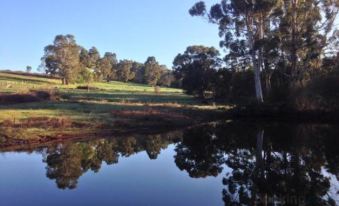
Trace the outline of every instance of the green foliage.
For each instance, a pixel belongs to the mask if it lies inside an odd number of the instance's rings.
[[[251,102],[255,97],[254,81],[253,76],[253,71],[251,70],[245,70],[247,71],[238,72],[234,72],[232,76],[231,85],[232,91],[231,89],[230,97],[233,102],[240,103],[244,103]]]
[[[88,86],[93,80],[94,82],[94,73],[90,70],[87,68],[83,68],[80,73],[79,77],[80,83],[87,83]]]
[[[165,70],[161,76],[158,82],[158,85],[168,87],[170,87],[175,80],[175,77],[173,73]]]
[[[147,84],[152,86],[156,86],[161,76],[162,70],[162,68],[156,60],[155,57],[148,57],[148,58],[145,63],[144,76],[144,80]]]
[[[127,82],[135,78],[135,72],[133,70],[133,66],[134,62],[129,60],[121,60],[117,66],[118,70],[117,71],[117,79],[120,81]]]
[[[192,94],[203,97],[205,91],[213,91],[213,81],[216,74],[216,69],[221,66],[221,59],[219,59],[219,53],[216,49],[212,47],[196,46],[189,46],[183,54],[178,54],[175,58],[173,63],[174,67],[174,72],[176,77],[182,81],[182,87],[188,94]]]
[[[145,64],[140,63],[128,60],[124,60],[118,61],[115,53],[106,52],[102,58],[101,58],[98,50],[94,47],[90,48],[88,51],[84,48],[76,44],[74,36],[70,35],[58,35],[55,40],[53,45],[46,46],[45,50],[45,54],[42,58],[43,64],[46,73],[50,75],[59,77],[62,81],[63,84],[79,82],[87,82],[92,81],[87,70],[93,72],[95,80],[100,81],[104,80],[108,82],[113,80],[117,80],[125,82],[132,81],[138,83],[145,83],[149,85],[154,86],[158,84],[166,86],[170,86],[172,81],[174,81],[173,76],[167,68],[163,65],[159,65],[159,64],[154,57],[149,57]],[[159,79],[162,81],[158,83]]]
[[[231,96],[231,92],[234,91],[231,83],[234,72],[228,69],[222,68],[217,71],[213,80],[214,84],[214,90],[213,88],[215,98],[218,99],[228,98]]]
[[[32,67],[30,66],[26,66],[26,72],[29,73],[32,71]]]
[[[132,69],[131,68],[132,72],[136,75],[135,76],[133,80],[133,82],[138,83],[145,83],[144,80],[144,76],[145,68],[143,63],[135,62],[133,62]]]
[[[116,54],[110,52],[106,52],[103,58],[99,59],[97,63],[97,66],[95,70],[96,75],[98,80],[104,80],[109,81],[116,78],[117,73],[116,69],[117,61]]]
[[[327,58],[336,54],[338,49],[338,31],[333,26],[339,10],[339,1],[314,0],[302,1],[293,0],[289,1],[271,0],[248,1],[244,0],[223,0],[207,9],[205,3],[201,1],[194,5],[188,12],[193,16],[206,16],[210,22],[218,25],[221,47],[225,48],[226,54],[225,59],[226,67],[234,72],[241,72],[253,69],[253,88],[246,84],[238,87],[233,87],[235,82],[231,84],[216,84],[228,87],[221,92],[225,94],[231,90],[234,94],[236,89],[242,94],[250,95],[254,89],[258,101],[262,102],[264,96],[270,102],[280,102],[290,103],[292,96],[296,95],[295,91],[308,90],[308,85],[315,80],[320,83],[317,76],[324,75],[325,70],[331,70],[329,64],[335,65],[335,63],[330,63]],[[243,88],[248,88],[249,92],[244,92]],[[245,75],[248,81],[246,73],[241,73],[240,76]],[[221,78],[215,78],[215,83]],[[215,93],[222,90],[218,88]],[[215,96],[224,96],[219,94]],[[305,92],[297,92],[301,94]]]
[[[323,64],[323,70],[319,72],[317,76],[310,81],[304,88],[296,90],[289,96],[293,100],[294,106],[300,110],[311,110],[334,111],[339,111],[339,90],[338,92],[339,84],[339,55],[333,57],[324,59]]]
[[[54,43],[45,47],[45,56],[41,59],[45,62],[46,70],[47,74],[55,75],[59,76],[62,80],[62,84],[74,83],[80,70],[80,60],[79,56],[80,52],[80,48],[77,44],[73,35],[57,35],[55,38]]]
[[[95,69],[100,58],[100,54],[96,47],[93,47],[89,49],[88,54],[88,67],[92,69]]]
[[[118,61],[115,53],[107,52],[101,58],[99,52],[94,46],[88,50],[76,44],[74,36],[70,35],[57,35],[53,45],[45,46],[45,55],[41,58],[44,63],[40,66],[45,68],[46,74],[58,77],[61,79],[63,84],[89,82],[94,78],[97,81],[108,81],[116,80],[126,82],[131,81],[137,83],[147,84],[153,86],[160,85],[169,87],[173,81],[175,81],[174,77],[166,66],[159,64],[154,57],[149,57],[145,64],[130,60],[122,60]],[[89,71],[94,74],[89,75]]]

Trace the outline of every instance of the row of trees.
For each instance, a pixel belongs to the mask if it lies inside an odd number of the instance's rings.
[[[89,82],[93,80],[102,81],[102,80],[109,81],[114,80],[126,82],[131,81],[138,83],[145,83],[154,86],[158,85],[165,86],[170,86],[174,80],[174,78],[169,69],[165,66],[158,63],[155,57],[148,57],[145,63],[141,63],[130,60],[120,60],[119,62],[115,53],[107,52],[101,57],[99,52],[94,46],[88,50],[77,44],[74,36],[70,35],[59,35],[55,37],[53,44],[45,47],[45,53],[42,58],[42,62],[46,73],[52,75],[60,77],[63,84],[67,84],[77,82]]]
[[[226,53],[225,57],[221,58],[218,50],[212,47],[196,46],[189,46],[184,53],[176,56],[173,63],[173,73],[164,66],[160,65],[154,57],[149,57],[144,64],[128,60],[118,61],[114,53],[106,52],[102,58],[95,47],[88,50],[78,45],[72,35],[60,35],[55,38],[54,44],[46,47],[43,61],[47,73],[59,76],[65,84],[76,81],[88,81],[92,79],[109,81],[117,80],[126,82],[130,81],[152,85],[174,86],[181,86],[188,93],[203,97],[211,97],[239,102],[243,100],[247,102],[254,100],[260,103],[275,101],[283,102],[296,101],[305,97],[311,99],[315,97],[331,96],[320,92],[327,90],[335,90],[339,77],[338,53],[339,41],[339,31],[335,28],[334,24],[339,8],[339,0],[292,0],[288,1],[278,0],[223,0],[219,3],[214,5],[208,10],[204,2],[198,2],[189,11],[192,16],[203,16],[219,27],[220,45]],[[320,102],[329,102],[328,99]],[[329,105],[323,105],[326,109]]]
[[[220,59],[217,49],[198,46],[188,47],[184,54],[179,54],[174,61],[174,68],[178,77],[182,79],[184,89],[189,93],[195,93],[202,96],[205,91],[213,92],[213,96],[238,96],[237,93],[249,94],[250,99],[253,90],[255,99],[261,104],[265,99],[269,100],[279,97],[279,101],[286,97],[290,97],[294,92],[307,88],[315,80],[326,75],[333,75],[333,70],[339,70],[338,64],[329,65],[328,62],[336,62],[338,58],[338,47],[339,33],[334,26],[335,19],[339,9],[339,0],[292,0],[288,1],[276,0],[259,0],[255,1],[241,0],[223,0],[219,3],[214,5],[208,10],[204,2],[198,2],[189,11],[192,16],[202,16],[207,18],[210,22],[218,25],[221,40],[220,45],[226,53],[225,58]],[[252,75],[252,80],[247,78]]]

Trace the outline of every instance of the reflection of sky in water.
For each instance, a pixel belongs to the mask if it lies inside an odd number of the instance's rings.
[[[145,151],[128,157],[121,157],[118,164],[108,166],[104,163],[98,174],[90,171],[80,177],[77,189],[73,190],[61,190],[57,188],[54,181],[49,180],[46,176],[45,163],[42,163],[42,154],[11,153],[7,153],[0,155],[0,163],[1,167],[0,172],[0,205],[5,206],[9,205],[13,206],[20,205],[47,205],[51,206],[70,205],[222,205],[222,176],[216,177],[210,177],[203,179],[196,179],[190,178],[186,172],[181,172],[176,166],[174,162],[174,146],[170,145],[167,150],[163,150],[156,160],[150,160]]]
[[[336,203],[336,205],[339,205],[339,181],[336,176],[326,171],[326,169],[322,168],[322,174],[326,177],[330,178],[330,188],[328,194],[329,196],[333,198]],[[323,198],[328,198],[326,197],[325,197]]]
[[[8,152],[0,153],[0,206],[33,205],[159,205],[220,205],[240,202],[248,206],[253,200],[252,195],[256,193],[257,201],[264,197],[276,202],[293,201],[295,197],[307,204],[314,203],[319,205],[330,204],[329,196],[339,205],[338,159],[339,155],[337,148],[339,129],[325,125],[267,125],[260,128],[244,123],[230,122],[226,124],[218,123],[205,125],[185,130],[161,134],[141,135],[90,140],[75,143],[67,142],[40,149],[33,153],[21,152]],[[112,163],[108,166],[105,162]]]

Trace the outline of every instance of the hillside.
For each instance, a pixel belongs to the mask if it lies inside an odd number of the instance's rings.
[[[166,129],[191,125],[204,121],[208,118],[214,118],[214,114],[218,114],[216,107],[201,104],[193,97],[183,94],[182,90],[171,88],[161,88],[159,93],[155,93],[154,88],[146,85],[117,82],[96,82],[90,84],[90,90],[80,88],[85,86],[80,84],[68,85],[61,85],[59,80],[47,78],[0,72],[0,144],[9,146],[20,143],[27,144],[53,141],[98,135],[103,136],[115,133],[127,133],[135,131],[151,132]]]
[[[37,75],[14,72],[8,72],[0,71],[0,93],[7,92],[12,92],[10,93],[21,92],[31,89],[48,89],[52,88],[67,89],[74,89],[83,84],[62,85],[60,80],[54,78],[40,77]],[[100,90],[112,91],[135,92],[139,92],[154,93],[154,88],[150,86],[141,84],[131,83],[126,83],[114,81],[108,83],[104,82],[94,82],[90,84],[90,87],[94,87]],[[162,88],[161,91],[163,93],[176,93],[181,94],[183,90],[172,88]]]

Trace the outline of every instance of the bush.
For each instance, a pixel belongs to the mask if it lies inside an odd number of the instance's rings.
[[[40,91],[30,91],[29,93],[23,94],[4,94],[0,95],[0,104],[4,104],[23,103],[33,102],[46,101],[54,101],[58,99],[58,95],[57,92],[53,91],[42,91],[38,90]]]
[[[252,102],[255,97],[254,79],[254,75],[252,70],[245,70],[247,71],[238,72],[234,72],[231,82],[231,98],[232,102],[239,103],[245,103]]]
[[[324,75],[313,80],[304,88],[300,89],[291,95],[294,99],[293,103],[297,110],[302,111],[318,110],[321,111],[335,111],[333,110],[339,111],[339,89],[338,91],[339,85],[339,75],[331,74],[327,75]]]

